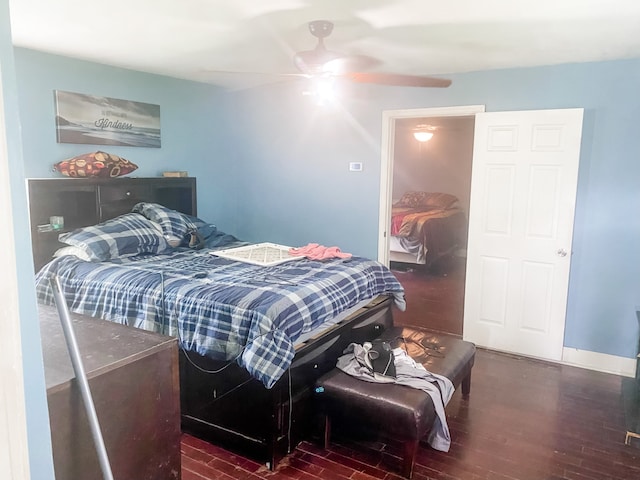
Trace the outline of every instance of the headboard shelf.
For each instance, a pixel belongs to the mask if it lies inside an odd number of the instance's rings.
[[[169,178],[165,177],[121,177],[119,178],[62,178],[28,179],[27,184],[34,265],[37,270],[50,260],[54,252],[62,246],[57,239],[59,233],[102,222],[131,211],[132,206],[140,202],[154,202],[190,215],[197,216],[196,191],[196,179],[192,177]],[[64,227],[61,231],[47,232],[38,232],[38,225],[48,224],[51,216],[64,216]]]

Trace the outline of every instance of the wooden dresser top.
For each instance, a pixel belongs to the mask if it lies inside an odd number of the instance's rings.
[[[166,348],[177,346],[176,338],[122,325],[113,322],[71,313],[71,316],[75,335],[85,371],[89,379],[100,375]],[[38,305],[45,372],[45,380],[48,393],[61,388],[67,388],[68,384],[75,376],[60,320],[56,308],[52,306]]]

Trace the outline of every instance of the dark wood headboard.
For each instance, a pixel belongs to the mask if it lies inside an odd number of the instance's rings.
[[[57,249],[63,246],[57,239],[59,234],[82,227],[99,223],[129,212],[136,203],[143,202],[159,203],[169,208],[191,215],[197,216],[196,192],[196,179],[189,177],[167,178],[163,177],[145,178],[122,178],[72,178],[28,179],[27,182],[34,266],[37,270],[50,260]],[[51,216],[64,216],[64,228],[58,231],[40,232],[37,225],[47,225]]]

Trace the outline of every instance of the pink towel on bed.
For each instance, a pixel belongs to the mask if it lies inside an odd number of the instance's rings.
[[[310,243],[303,247],[289,249],[289,255],[302,256],[312,260],[326,260],[334,258],[349,258],[353,255],[349,253],[343,253],[337,246],[328,247],[314,243]]]

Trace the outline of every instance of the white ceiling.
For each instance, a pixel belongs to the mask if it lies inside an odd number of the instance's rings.
[[[310,20],[325,19],[335,22],[334,31],[325,43],[328,48],[342,53],[368,55],[382,61],[374,71],[415,75],[438,75],[481,70],[640,57],[640,0],[246,0],[10,0],[11,25],[14,45],[110,65],[235,88],[243,88],[274,81],[280,74],[296,72],[292,59],[294,52],[314,48],[317,40],[309,34],[307,25]],[[220,73],[215,71],[259,73],[263,75]]]

